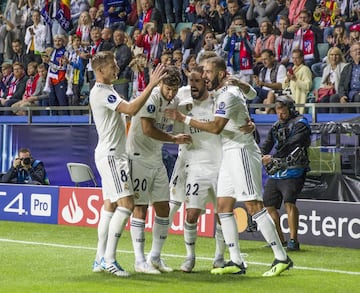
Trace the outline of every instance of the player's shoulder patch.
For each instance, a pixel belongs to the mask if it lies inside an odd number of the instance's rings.
[[[112,94],[107,97],[107,101],[112,104],[113,102],[114,104],[117,100],[117,97],[114,95]]]
[[[215,113],[216,114],[221,114],[223,115],[227,112],[225,110],[226,106],[225,102],[221,101],[218,105],[216,110]]]
[[[153,104],[151,104],[147,106],[147,112],[150,113],[154,113],[156,109],[156,106]]]

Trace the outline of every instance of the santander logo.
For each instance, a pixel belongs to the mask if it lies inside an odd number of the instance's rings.
[[[71,196],[69,199],[68,203],[62,210],[62,216],[65,221],[72,224],[79,223],[82,219],[84,215],[84,213],[83,209],[79,206],[75,191],[73,191]]]

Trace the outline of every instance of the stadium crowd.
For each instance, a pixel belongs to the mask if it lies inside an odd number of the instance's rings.
[[[128,101],[140,95],[149,81],[149,71],[159,63],[176,65],[181,72],[182,85],[187,85],[189,73],[204,53],[210,50],[226,60],[228,71],[243,80],[252,83],[257,92],[256,104],[273,104],[275,96],[281,93],[291,92],[296,104],[304,104],[311,96],[314,102],[339,104],[360,101],[360,86],[358,65],[360,60],[360,6],[357,1],[311,0],[177,0],[124,0],[120,1],[108,0],[9,0],[0,15],[0,106],[5,107],[18,107],[12,111],[1,111],[1,115],[26,115],[26,111],[17,108],[25,106],[73,106],[88,104],[87,94],[94,84],[95,78],[91,65],[91,58],[96,52],[109,50],[113,51],[120,70],[115,87]],[[343,108],[339,107],[320,108],[319,113],[337,113],[347,111],[360,111],[358,108]],[[253,113],[274,113],[273,108],[264,107],[251,109]],[[62,110],[51,114],[78,114],[78,112]],[[47,115],[50,112],[41,111],[36,114]],[[301,113],[305,108],[298,108]]]

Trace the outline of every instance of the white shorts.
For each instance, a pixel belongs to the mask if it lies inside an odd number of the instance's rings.
[[[164,165],[158,168],[150,168],[142,164],[140,160],[131,160],[131,169],[132,179],[134,190],[134,197],[135,205],[147,205],[152,203],[157,202],[169,201],[170,197],[169,190],[169,181],[166,169]]]
[[[103,157],[95,161],[98,171],[101,177],[103,198],[105,200],[109,200],[112,202],[116,202],[118,199],[132,195],[133,195],[133,188],[130,176],[129,168],[129,164],[128,157],[125,155],[120,157],[110,156]]]
[[[262,201],[262,171],[261,154],[258,148],[236,148],[223,151],[223,158],[219,172],[217,196],[220,197],[232,197],[241,202],[255,200]]]
[[[170,183],[170,198],[175,201],[182,202],[186,202],[186,208],[191,208],[205,210],[207,203],[212,203],[216,209],[216,191],[218,172],[219,166],[212,163],[206,164],[185,164],[179,157],[175,165],[173,174]]]

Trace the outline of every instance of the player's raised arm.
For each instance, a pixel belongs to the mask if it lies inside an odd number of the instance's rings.
[[[165,66],[163,64],[159,64],[153,71],[150,76],[150,80],[148,84],[144,90],[139,97],[136,98],[130,102],[121,102],[117,108],[117,111],[123,113],[133,116],[134,115],[139,111],[149,97],[152,90],[159,83],[162,78],[166,76],[165,70]]]

